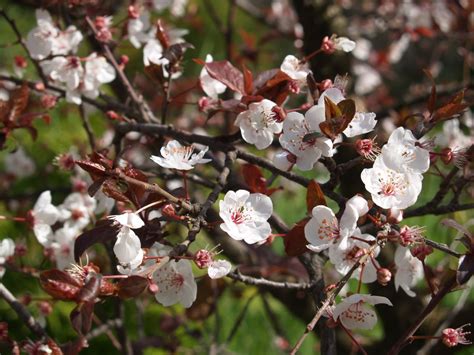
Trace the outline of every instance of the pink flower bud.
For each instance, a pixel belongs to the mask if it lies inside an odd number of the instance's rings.
[[[451,328],[447,328],[442,331],[442,340],[444,344],[448,347],[453,347],[459,345],[459,344],[466,345],[472,344],[465,336],[471,334],[471,332],[466,331],[465,332],[463,328],[467,326],[470,326],[470,324],[466,324],[456,329]]]
[[[150,283],[148,286],[148,292],[153,295],[157,293],[159,290],[159,288],[157,284],[155,283]]]
[[[326,36],[323,39],[321,46],[322,47],[320,47],[323,52],[327,54],[331,54],[336,50],[335,45],[333,41],[330,37]]]
[[[42,301],[38,302],[38,308],[42,315],[47,316],[51,314],[53,310],[52,306],[49,302],[45,301]]]
[[[56,105],[57,101],[57,97],[53,95],[48,94],[41,96],[41,106],[46,109],[50,109],[54,107]]]
[[[202,249],[195,253],[194,260],[195,264],[201,269],[209,267],[213,260],[213,257],[211,252],[207,250],[203,249]]]
[[[23,69],[27,67],[27,63],[26,59],[22,56],[20,55],[18,55],[14,57],[14,63],[16,67]]]
[[[332,80],[328,79],[324,79],[320,84],[319,82],[318,88],[320,92],[323,92],[328,89],[334,86]]]
[[[378,283],[384,286],[386,286],[390,281],[392,277],[392,273],[386,268],[381,268],[377,270],[377,279]]]
[[[121,120],[121,117],[117,112],[110,110],[106,112],[107,117],[112,120]]]
[[[45,90],[45,86],[44,83],[40,82],[39,82],[35,84],[35,89],[38,91],[43,91]]]
[[[128,8],[128,15],[129,19],[135,19],[139,18],[139,11],[137,7],[132,5],[131,4]]]

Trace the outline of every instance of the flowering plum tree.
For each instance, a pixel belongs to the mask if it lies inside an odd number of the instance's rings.
[[[474,305],[469,294],[474,266],[474,238],[469,228],[474,220],[472,85],[470,81],[472,54],[464,40],[472,37],[472,6],[464,2],[370,2],[361,7],[350,2],[288,0],[254,1],[165,0],[144,1],[48,0],[37,2],[7,2],[1,10],[0,141],[3,162],[0,227],[0,353],[65,354],[112,352],[140,354],[152,346],[168,352],[187,352],[191,348],[200,353],[291,351],[309,353],[318,338],[320,353],[427,353],[435,347],[466,349],[471,345],[469,327],[462,314],[472,314]],[[255,299],[259,299],[275,336],[266,351],[232,345]],[[464,58],[463,77],[444,84],[443,72],[453,53]],[[411,56],[437,42],[445,40],[448,51],[440,45],[432,62]],[[261,336],[255,328],[244,335],[250,345]],[[68,325],[54,326],[54,318],[68,316]],[[405,61],[417,69],[414,75],[402,72]],[[451,296],[456,304],[448,315],[445,306]],[[351,21],[349,26],[339,27],[337,17]],[[456,51],[449,51],[452,37],[459,41]],[[213,38],[201,36],[213,25]],[[23,21],[19,11],[28,13],[32,21]],[[293,326],[282,322],[292,315]],[[259,21],[247,29],[249,18]],[[374,18],[364,20],[367,10]]]

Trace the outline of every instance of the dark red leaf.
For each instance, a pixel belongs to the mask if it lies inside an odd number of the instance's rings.
[[[242,94],[243,95],[245,94],[244,81],[244,77],[241,71],[234,67],[230,62],[225,60],[226,61],[216,61],[210,62],[205,64],[206,69],[211,77],[221,82],[225,85],[232,90]]]
[[[271,70],[267,70],[260,73],[254,78],[253,82],[254,86],[254,89],[256,92],[260,89],[265,86],[267,82],[275,76],[280,70],[278,69],[269,69]]]
[[[249,187],[249,190],[253,193],[257,192],[266,194],[267,189],[266,184],[266,180],[263,175],[259,167],[251,164],[244,164],[242,167],[242,173],[245,181]]]
[[[75,300],[81,289],[82,285],[78,280],[74,279],[71,275],[66,272],[55,269],[44,271],[40,273],[40,284],[43,289],[50,295],[55,299],[66,300]]]
[[[314,104],[317,104],[319,97],[319,89],[316,81],[313,74],[311,72],[307,75],[306,79],[308,87],[309,92],[311,95]]]
[[[308,184],[307,191],[306,199],[307,209],[308,213],[311,213],[312,209],[316,206],[318,205],[322,205],[327,206],[326,200],[323,192],[319,184],[314,180],[313,180]]]
[[[288,232],[284,238],[285,253],[289,256],[298,256],[303,254],[308,251],[306,246],[308,243],[305,237],[304,228],[306,224],[309,220],[309,218],[305,218],[299,222]]]
[[[102,192],[107,196],[116,200],[116,201],[120,201],[126,203],[131,203],[130,199],[126,196],[127,189],[125,185],[120,185],[120,182],[114,179],[107,179],[103,182],[102,187]]]
[[[247,95],[251,95],[253,91],[253,79],[252,72],[244,65],[243,65],[244,85],[245,92]]]
[[[335,103],[331,101],[328,97],[324,97],[325,101],[325,110],[326,120],[319,125],[322,132],[328,137],[334,140],[338,135],[344,131],[352,120],[355,114],[355,103],[352,99],[347,99],[343,100],[336,105]]]
[[[86,335],[90,330],[92,323],[92,316],[94,308],[94,303],[89,302],[87,303],[83,303],[79,304],[76,308],[74,308],[70,315],[71,323],[76,332],[80,335]]]
[[[104,243],[110,240],[115,239],[119,231],[120,227],[114,224],[113,221],[106,219],[108,220],[99,220],[94,228],[90,230],[83,233],[76,238],[74,248],[74,256],[76,261],[80,261],[79,260],[81,256],[88,248],[97,243]]]
[[[85,284],[81,289],[76,298],[76,302],[87,303],[93,303],[96,298],[98,297],[100,289],[101,279],[101,275],[97,274],[92,274]]]
[[[431,115],[434,112],[436,103],[437,94],[436,89],[436,85],[432,75],[427,69],[423,69],[424,72],[430,80],[432,85],[431,88],[431,92],[428,100],[427,107]]]
[[[134,275],[120,281],[117,285],[118,292],[118,296],[123,299],[136,297],[142,293],[146,289],[148,285],[148,281],[146,278]]]
[[[80,166],[83,170],[87,171],[87,172],[96,176],[104,176],[106,171],[106,169],[103,165],[87,160],[77,160],[75,163]]]
[[[282,105],[285,100],[289,94],[289,85],[292,80],[288,75],[280,70],[278,70],[272,78],[267,81],[260,87],[256,90],[255,95],[260,95],[274,102],[278,105]],[[255,86],[257,88],[256,83]]]
[[[12,122],[19,118],[19,117],[26,108],[28,104],[29,98],[30,90],[27,84],[23,83],[20,87],[13,90],[11,94],[10,100],[11,106],[8,120]]]

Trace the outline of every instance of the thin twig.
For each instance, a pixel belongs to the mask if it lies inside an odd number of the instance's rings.
[[[308,283],[279,282],[270,280],[263,278],[258,278],[242,275],[238,270],[226,275],[231,279],[242,282],[246,284],[265,287],[278,288],[289,289],[306,290],[314,287],[314,284]]]
[[[36,320],[29,312],[25,306],[17,300],[17,298],[5,287],[3,283],[0,283],[0,295],[10,306],[17,314],[26,326],[37,336],[43,338],[48,336],[45,330]]]

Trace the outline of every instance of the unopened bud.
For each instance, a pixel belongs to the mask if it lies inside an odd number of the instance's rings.
[[[51,314],[53,309],[51,304],[49,302],[45,301],[42,301],[38,302],[38,308],[42,315],[47,316]]]
[[[201,269],[209,267],[213,260],[212,254],[209,250],[202,249],[195,253],[194,260],[195,264]]]
[[[132,5],[131,4],[128,8],[128,15],[129,19],[135,19],[139,18],[139,11],[137,7]]]
[[[14,57],[14,63],[16,67],[23,69],[27,67],[27,63],[26,59],[22,56],[20,55],[18,55]]]
[[[148,292],[153,295],[157,293],[158,291],[159,293],[159,288],[157,284],[155,283],[150,283],[148,286]]]
[[[325,53],[327,54],[331,54],[336,50],[334,41],[329,37],[327,36],[326,35],[323,39],[320,49]]]
[[[318,88],[320,92],[322,92],[334,86],[332,80],[328,79],[324,79],[323,81],[319,83]]]
[[[176,220],[182,220],[183,218],[183,217],[176,214],[175,206],[169,203],[167,204],[165,204],[162,208],[162,212],[163,216]]]
[[[384,286],[386,286],[390,281],[392,277],[392,273],[386,268],[381,268],[377,270],[377,279],[378,283]]]
[[[56,105],[57,101],[57,97],[53,95],[48,94],[41,96],[41,106],[46,109],[50,109],[54,107]]]

